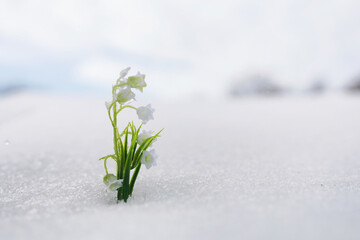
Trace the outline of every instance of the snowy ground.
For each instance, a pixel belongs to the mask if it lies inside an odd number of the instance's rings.
[[[203,102],[187,104],[153,103],[156,110],[155,121],[147,125],[148,129],[166,128],[162,138],[155,143],[159,157],[158,166],[149,170],[142,169],[134,191],[134,198],[127,204],[116,204],[114,193],[107,193],[102,182],[104,172],[102,163],[96,159],[112,152],[112,135],[102,99],[62,97],[26,93],[0,98],[0,239],[104,239],[108,237],[114,239],[326,239],[360,239],[360,97],[351,96],[335,96],[292,98],[246,99],[208,103]],[[125,119],[136,115],[128,114]]]

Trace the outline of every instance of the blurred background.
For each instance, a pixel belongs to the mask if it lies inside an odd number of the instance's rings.
[[[29,89],[66,93],[75,93],[106,94],[121,70],[128,66],[132,66],[132,74],[139,70],[146,74],[149,87],[146,94],[162,99],[222,98],[220,97],[288,93],[318,93],[326,91],[360,91],[360,2],[348,0],[336,1],[267,1],[233,0],[211,1],[207,0],[175,1],[164,0],[140,1],[121,1],[117,0],[105,1],[42,1],[0,0],[0,94]]]

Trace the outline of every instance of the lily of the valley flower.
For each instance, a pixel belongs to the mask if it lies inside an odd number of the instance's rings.
[[[140,107],[137,108],[137,114],[140,120],[142,120],[142,121],[145,125],[149,120],[154,119],[153,116],[153,112],[156,111],[152,108],[151,107],[150,103],[149,105]]]
[[[146,87],[147,86],[145,80],[145,76],[144,74],[140,74],[140,72],[138,72],[137,75],[133,76],[129,76],[127,80],[127,84],[132,88],[135,88],[141,91],[142,92],[144,87]]]
[[[129,87],[124,87],[126,88],[121,88],[117,89],[117,91],[114,97],[115,97],[116,101],[122,104],[134,99],[135,101],[135,95],[131,90]]]
[[[120,188],[122,185],[123,180],[121,179],[117,180],[116,180],[109,184],[108,188],[112,191],[114,191]]]
[[[113,174],[107,174],[103,179],[103,181],[108,188],[112,191],[114,191],[121,187],[122,186],[122,182],[123,180],[121,179],[117,180],[116,176]]]
[[[148,138],[152,136],[152,131],[149,131],[143,130],[141,134],[138,135],[137,140],[138,144],[140,145]],[[157,139],[154,139],[154,143],[156,140]],[[151,145],[148,147],[151,147],[152,143]]]
[[[150,150],[152,151],[144,151],[141,159],[141,163],[143,163],[146,167],[148,170],[151,166],[155,166],[156,164],[157,154],[156,156],[155,150]]]

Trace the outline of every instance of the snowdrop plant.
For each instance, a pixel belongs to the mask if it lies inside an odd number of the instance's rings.
[[[113,133],[114,153],[101,158],[104,162],[104,166],[106,174],[103,179],[103,181],[108,189],[112,191],[117,191],[117,200],[127,202],[128,198],[132,195],[136,180],[143,163],[148,170],[152,166],[156,165],[157,156],[154,149],[148,151],[148,148],[152,147],[152,143],[159,137],[162,130],[155,134],[151,131],[144,130],[140,133],[141,127],[153,118],[154,109],[149,105],[136,107],[131,104],[135,99],[135,95],[132,89],[138,89],[141,93],[146,86],[145,75],[138,72],[137,75],[126,77],[130,69],[129,67],[120,72],[120,75],[112,89],[112,100],[105,103],[107,110],[113,129]],[[127,124],[125,128],[120,131],[118,125],[118,115],[125,109],[135,110],[138,117],[142,122],[138,128],[133,122]],[[116,170],[115,174],[109,172],[107,165],[107,159],[113,159],[116,164]]]

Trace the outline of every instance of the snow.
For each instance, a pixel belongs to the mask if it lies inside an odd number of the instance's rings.
[[[360,220],[360,97],[332,95],[318,97],[245,98],[233,101],[200,101],[188,103],[153,102],[155,119],[146,125],[146,130],[156,130],[166,127],[162,137],[153,144],[159,156],[156,167],[150,169],[142,168],[134,190],[134,197],[126,204],[116,204],[115,193],[106,191],[101,179],[104,175],[103,164],[97,159],[112,152],[112,130],[106,115],[104,100],[96,97],[59,96],[47,94],[24,93],[0,98],[0,239],[211,239],[358,239],[360,232],[359,224]],[[132,112],[124,115],[124,122],[137,116]]]

